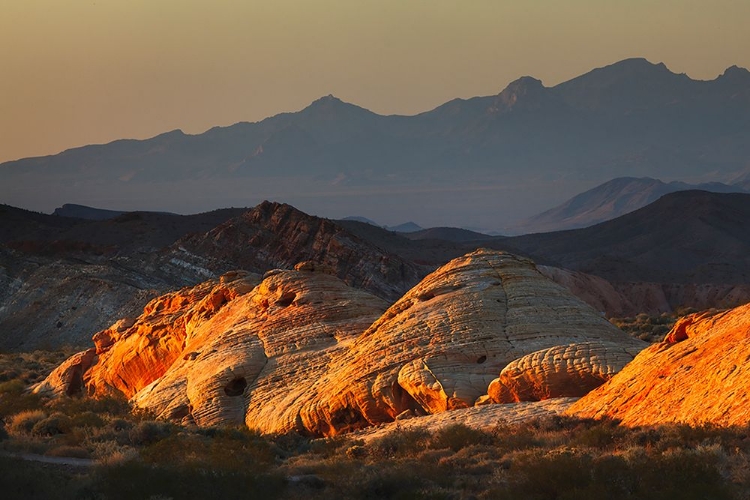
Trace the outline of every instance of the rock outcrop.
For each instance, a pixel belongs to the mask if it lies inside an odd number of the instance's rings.
[[[95,334],[93,338],[95,349],[85,351],[74,356],[57,369],[44,381],[35,388],[36,392],[55,394],[85,394],[96,396],[119,393],[131,397],[144,387],[161,377],[183,351],[186,340],[196,326],[207,320],[228,302],[252,289],[259,281],[259,277],[245,272],[234,272],[196,286],[186,288],[157,297],[148,303],[139,318],[123,318],[110,327]],[[66,375],[75,371],[77,376]]]
[[[728,311],[697,313],[679,320],[663,342],[645,349],[619,373],[608,382],[584,397],[569,409],[569,413],[584,417],[609,417],[621,420],[623,424],[633,426],[677,422],[692,424],[711,423],[722,425],[747,425],[750,420],[750,394],[747,381],[750,373],[750,303]]]
[[[488,389],[488,395],[494,403],[504,403],[545,400],[551,398],[582,396],[610,379],[635,357],[644,346],[631,342],[620,342],[591,341],[556,346],[531,353],[512,362],[503,369],[499,378],[493,380]]]
[[[165,418],[202,425],[244,425],[268,434],[295,430],[315,435],[331,435],[392,421],[398,416],[432,414],[489,402],[488,384],[512,372],[516,380],[542,388],[538,391],[518,391],[513,400],[539,400],[549,396],[580,395],[607,378],[646,343],[632,339],[562,287],[545,278],[530,261],[504,252],[478,250],[442,266],[392,305],[364,291],[352,288],[335,276],[337,268],[316,262],[302,262],[293,270],[268,271],[262,281],[254,275],[238,272],[154,299],[137,320],[123,320],[94,336],[96,352],[81,353],[53,372],[36,390],[58,394],[125,394],[136,405]]]
[[[269,433],[298,429],[298,416],[301,410],[313,397],[313,386],[326,372],[332,359],[362,333],[387,308],[387,303],[363,291],[348,287],[337,278],[319,270],[315,271],[273,271],[252,291],[231,304],[210,320],[195,329],[185,345],[184,353],[174,364],[166,375],[136,395],[133,403],[165,417],[186,417],[200,425],[241,424]]]
[[[329,435],[390,421],[404,412],[420,415],[473,406],[487,391],[487,387],[510,362],[536,351],[556,346],[601,341],[626,347],[635,352],[647,344],[627,336],[584,303],[542,275],[531,261],[502,252],[479,250],[448,263],[430,275],[398,301],[356,341],[350,350],[334,362],[329,374],[314,387],[315,399],[300,416],[305,429],[317,434]],[[596,360],[585,360],[588,365],[596,365]],[[591,388],[591,380],[586,380],[586,388]],[[573,373],[572,377],[585,378]]]

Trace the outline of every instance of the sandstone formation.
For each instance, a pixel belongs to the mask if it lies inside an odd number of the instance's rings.
[[[241,424],[269,433],[286,431],[299,428],[298,417],[302,407],[312,399],[314,383],[324,375],[332,358],[349,346],[388,306],[385,302],[363,291],[351,288],[324,270],[315,272],[278,270],[268,273],[263,282],[250,293],[235,301],[206,323],[195,329],[187,341],[182,355],[165,376],[137,394],[134,401],[137,406],[147,408],[164,417],[187,417],[200,425]],[[302,265],[300,269],[309,269],[310,265]]]
[[[747,381],[750,374],[750,303],[728,311],[697,313],[678,321],[663,343],[653,345],[643,351],[618,374],[605,384],[588,394],[570,408],[569,413],[584,417],[609,417],[619,419],[626,425],[633,426],[675,422],[698,424],[706,422],[722,425],[747,425],[750,421],[750,394]]]
[[[352,286],[362,288],[393,302],[421,279],[431,269],[393,255],[351,233],[330,221],[307,215],[287,205],[265,202],[251,210],[227,209],[189,216],[139,212],[123,214],[113,219],[96,221],[40,214],[0,205],[0,349],[23,350],[87,345],[92,332],[104,329],[118,318],[138,316],[148,301],[170,290],[195,285],[234,269],[244,269],[261,274],[276,268],[290,268],[304,259],[327,267]]]
[[[332,435],[390,421],[400,416],[433,414],[489,402],[488,384],[513,370],[515,379],[543,387],[538,392],[520,391],[514,401],[583,393],[618,370],[628,355],[646,345],[621,332],[590,307],[542,275],[530,261],[503,252],[480,250],[452,261],[431,274],[388,309],[386,301],[348,286],[334,275],[337,268],[316,262],[302,262],[293,270],[272,270],[262,279],[240,271],[152,300],[139,318],[119,322],[94,336],[97,351],[82,353],[53,372],[36,390],[59,394],[85,393],[96,396],[115,392],[128,396],[135,405],[165,418],[206,426],[244,424],[267,434],[295,430],[316,435]]]
[[[69,394],[85,393],[95,396],[117,393],[130,397],[162,375],[182,352],[186,339],[196,325],[207,320],[228,302],[250,290],[259,281],[257,276],[243,272],[235,272],[193,287],[186,288],[157,297],[148,303],[138,318],[125,318],[118,321],[109,328],[95,334],[93,338],[96,347],[92,358],[90,349],[75,356],[66,362],[35,388],[35,392],[58,394],[62,393]],[[71,370],[81,371],[79,376],[70,376],[65,373]]]
[[[353,435],[357,438],[366,441],[383,437],[392,433],[407,430],[414,430],[423,428],[433,432],[441,428],[456,424],[462,424],[470,427],[489,431],[499,426],[520,424],[534,420],[548,418],[563,414],[579,398],[556,398],[540,401],[505,404],[492,404],[459,409],[452,411],[398,420],[393,422],[356,431]]]
[[[542,400],[552,398],[582,396],[611,378],[633,359],[643,346],[632,342],[618,342],[592,341],[556,346],[531,353],[512,362],[503,369],[499,378],[493,380],[488,389],[488,395],[494,403],[504,403]]]
[[[487,387],[509,363],[532,352],[555,346],[600,341],[637,350],[646,345],[626,335],[581,301],[540,274],[531,261],[502,252],[478,250],[447,264],[430,275],[398,301],[358,339],[349,351],[335,361],[328,375],[314,386],[315,399],[301,414],[302,425],[312,433],[328,435],[390,421],[406,411],[419,415],[472,406],[487,391]]]

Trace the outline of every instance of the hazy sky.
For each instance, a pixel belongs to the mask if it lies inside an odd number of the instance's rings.
[[[211,0],[0,0],[0,161],[54,153],[70,147],[128,137],[144,138],[177,128],[194,134],[215,126],[257,120],[284,111],[300,110],[316,98],[329,93],[382,114],[412,114],[432,108],[452,98],[496,94],[518,76],[533,75],[549,86],[627,57],[642,56],[698,79],[713,79],[731,65],[750,67],[750,0],[514,0],[317,0]]]

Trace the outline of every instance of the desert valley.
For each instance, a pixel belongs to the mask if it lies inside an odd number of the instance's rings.
[[[354,499],[750,499],[750,71],[732,63],[711,79],[698,79],[642,57],[626,57],[572,76],[568,67],[547,85],[535,77],[516,75],[491,94],[445,100],[446,91],[433,95],[433,108],[408,114],[379,113],[329,94],[291,111],[193,133],[178,130],[86,145],[43,156],[18,156],[10,139],[0,146],[0,497],[11,499],[349,498]],[[303,77],[280,59],[251,59],[270,73],[283,66],[296,78],[269,78],[265,96],[289,91],[298,102],[303,88],[317,89],[327,55],[305,55]],[[193,61],[206,74],[223,67],[213,46],[218,37],[173,61]],[[118,65],[149,74],[168,75],[166,62],[141,66],[151,56],[126,57],[118,52]],[[149,101],[151,122],[161,127],[164,108],[148,94],[160,85],[150,80],[127,105]],[[347,70],[323,82],[358,82],[358,59],[337,51]],[[269,6],[267,14],[293,38],[295,15]],[[238,79],[254,89],[265,88],[261,70]],[[386,40],[366,44],[354,30],[344,38],[377,52]],[[365,90],[386,87],[389,80],[367,72]],[[171,109],[201,108],[200,91]],[[185,33],[171,39],[159,31],[161,46],[176,50]],[[391,98],[414,100],[404,81]],[[123,12],[153,13],[155,7],[128,6]],[[413,39],[393,45],[411,50],[422,46]],[[403,60],[396,75],[415,74]],[[439,46],[449,35],[427,37]],[[61,127],[51,136],[74,137]],[[107,95],[94,108],[115,99]]]

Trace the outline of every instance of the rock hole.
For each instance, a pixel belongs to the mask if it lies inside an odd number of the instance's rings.
[[[56,326],[58,329],[62,327],[63,326],[63,322],[62,321],[58,321],[56,324]]]
[[[296,297],[296,293],[292,292],[287,292],[282,294],[276,302],[276,306],[277,305],[281,307],[286,307],[290,305],[294,301]]]
[[[477,364],[481,364],[485,362],[487,360],[487,356],[485,355],[483,355],[479,357],[476,362]]]
[[[65,393],[68,397],[72,397],[81,396],[83,389],[83,368],[79,365],[75,365],[72,370],[67,388],[66,387]]]
[[[247,383],[245,377],[237,377],[231,381],[224,387],[224,391],[228,396],[232,397],[241,396],[244,392],[245,388],[247,387]]]
[[[435,294],[432,292],[425,292],[425,293],[418,295],[417,298],[420,301],[428,301],[434,298]]]

